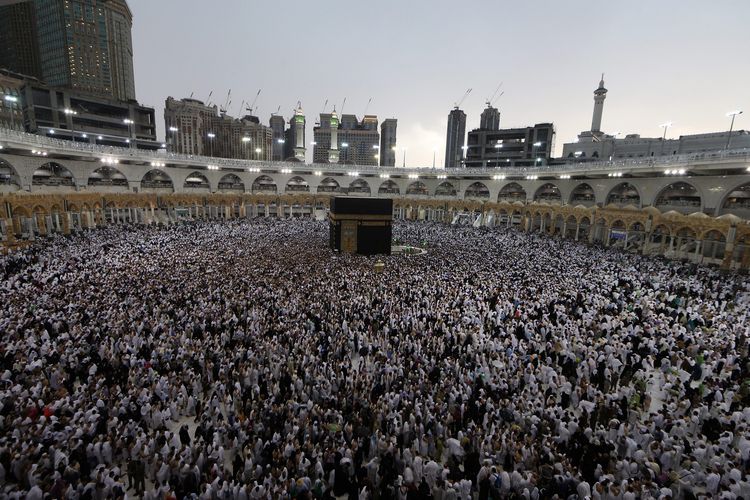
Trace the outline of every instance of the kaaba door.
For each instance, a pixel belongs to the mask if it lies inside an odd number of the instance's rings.
[[[355,253],[357,250],[357,221],[342,221],[341,230],[341,252],[346,253]]]

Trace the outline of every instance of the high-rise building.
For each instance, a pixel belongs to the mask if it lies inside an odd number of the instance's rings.
[[[314,128],[314,141],[313,158],[315,162],[378,166],[379,146],[378,120],[376,115],[365,115],[361,121],[354,115],[346,114],[341,116],[340,123],[335,110],[332,114],[320,114],[320,125]]]
[[[290,154],[288,154],[286,159],[301,162],[305,161],[306,148],[305,141],[305,134],[306,120],[301,106],[301,102],[298,102],[294,115],[290,121],[289,128],[289,142]]]
[[[273,133],[272,158],[273,161],[280,161],[284,160],[286,156],[285,152],[286,150],[285,127],[286,123],[284,117],[274,113],[269,120],[269,125]]]
[[[2,46],[0,60],[11,70],[39,78],[49,85],[124,101],[136,100],[131,36],[132,14],[125,0],[20,0],[2,8],[0,12],[0,27],[7,26],[11,29],[1,29]]]
[[[33,133],[51,134],[56,138],[90,143],[147,149],[160,149],[163,143],[156,141],[156,128],[154,108],[143,106],[133,101],[124,101],[69,89],[48,86],[37,81],[27,80],[21,91],[26,130]]]
[[[110,57],[112,88],[113,98],[121,100],[136,100],[133,60],[132,31],[132,14],[125,0],[109,0],[106,4],[105,10],[108,48]]]
[[[39,58],[39,52],[36,28],[34,4],[32,1],[21,1],[0,7],[0,66],[14,72],[41,79],[41,68]]]
[[[26,82],[26,77],[9,71],[0,69],[0,127],[20,130],[24,130],[23,103],[22,89]]]
[[[208,155],[208,133],[214,133],[210,130],[212,118],[218,116],[218,108],[214,106],[207,106],[201,101],[189,98],[176,100],[169,96],[166,100],[164,113],[167,139],[167,143],[172,151],[185,154],[196,155]]]
[[[464,163],[467,168],[477,168],[521,166],[539,166],[548,164],[552,154],[555,133],[553,123],[540,123],[533,126],[507,129],[476,129],[469,132],[466,147],[466,158]]]
[[[499,130],[500,126],[500,113],[498,109],[491,106],[489,101],[486,109],[482,112],[480,120],[480,129],[485,130]]]
[[[456,106],[449,114],[447,128],[445,168],[458,168],[462,167],[463,156],[464,152],[465,140],[466,114]]]
[[[395,166],[396,154],[395,148],[397,143],[397,120],[394,118],[388,118],[381,123],[381,128],[379,154],[380,166]]]
[[[172,150],[178,153],[229,158],[264,160],[271,160],[273,154],[274,134],[272,128],[262,125],[257,117],[249,115],[239,119],[218,113],[217,105],[209,106],[196,99],[183,99],[178,101],[170,97],[166,100],[164,113],[168,142]]]

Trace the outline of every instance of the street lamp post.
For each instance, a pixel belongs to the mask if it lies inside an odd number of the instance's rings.
[[[731,141],[731,133],[732,135],[734,121],[736,116],[743,113],[743,111],[741,110],[737,110],[729,112],[725,115],[728,117],[731,116],[731,122],[729,132],[725,149],[729,149],[729,148]]]
[[[15,128],[16,124],[16,117],[15,119],[16,112],[15,108],[17,108],[18,98],[17,96],[9,95],[5,95],[4,100],[11,109],[11,116],[12,118],[11,122],[11,126]]]
[[[248,136],[243,136],[241,140],[245,148],[245,152],[247,150],[247,146],[252,139]]]
[[[664,146],[666,135],[668,128],[672,126],[674,122],[666,122],[660,125],[660,127],[664,129],[661,146],[660,156],[663,156],[664,152]]]
[[[341,163],[345,165],[348,160],[348,148],[349,144],[346,142],[342,142],[341,145],[342,153],[344,158],[342,159]]]
[[[170,141],[172,148],[173,153],[176,149],[176,142],[175,138],[176,134],[179,130],[178,128],[174,126],[170,126],[169,128],[170,136]]]
[[[133,135],[133,130],[132,125],[133,127],[133,122],[134,121],[129,118],[125,118],[122,122],[126,125],[128,126],[128,138],[126,142],[130,144],[130,139]]]
[[[216,136],[214,133],[210,132],[208,134],[207,132],[207,137],[209,140],[209,148],[210,152],[209,156],[213,157],[213,140]]]
[[[542,143],[541,141],[537,141],[532,144],[532,157],[533,161],[532,166],[536,166],[537,162],[541,161],[539,160],[541,159],[537,157],[536,148],[541,147]]]
[[[403,149],[403,159],[402,168],[405,168],[405,162],[407,149],[405,146]]]

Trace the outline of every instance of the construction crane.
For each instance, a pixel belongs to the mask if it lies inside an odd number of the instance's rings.
[[[486,99],[486,103],[488,107],[491,107],[496,100],[504,94],[504,92],[500,93],[500,95],[498,95],[498,93],[504,82],[500,82],[495,91],[491,96]]]
[[[344,107],[346,103],[346,99],[348,99],[345,97],[341,106],[339,114],[342,115],[343,115]]]
[[[472,91],[472,90],[470,87],[465,93],[462,98],[458,102],[454,104],[454,109],[459,109],[460,106]]]
[[[210,106],[210,100],[213,93],[213,91],[210,91],[210,92],[207,99],[203,102],[205,102],[207,107]]]
[[[280,114],[280,108],[281,106],[279,105],[276,112],[272,112],[271,115],[271,116],[275,116]]]
[[[222,115],[226,115],[227,111],[228,108],[231,103],[231,89],[229,89],[225,103],[223,107],[220,107],[220,112]]]
[[[245,109],[251,113],[249,114],[254,116],[254,114],[257,108],[256,105],[258,98],[261,93],[262,89],[259,89],[250,107],[248,107]]]
[[[370,97],[368,101],[364,111],[363,116],[366,116],[368,110],[372,100],[372,97]]]
[[[239,108],[239,110],[237,116],[239,118],[241,118],[241,114],[243,109],[244,109],[245,100],[243,99]]]

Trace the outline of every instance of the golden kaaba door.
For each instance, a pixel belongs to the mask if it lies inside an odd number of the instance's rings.
[[[341,251],[344,253],[355,253],[357,250],[357,221],[342,221],[341,228]]]

